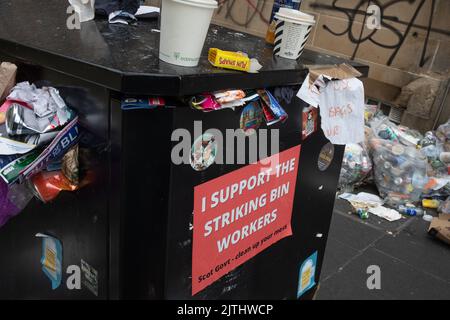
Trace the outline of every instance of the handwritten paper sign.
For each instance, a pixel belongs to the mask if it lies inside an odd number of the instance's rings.
[[[320,106],[320,112],[322,128],[326,137],[334,144],[343,145],[351,143],[358,143],[364,140],[364,90],[363,83],[359,80],[355,78],[351,78],[339,80],[332,80],[326,76],[319,76],[313,84],[310,83],[308,75],[297,95],[298,97],[314,107]]]
[[[341,80],[331,81],[321,90],[320,99],[320,113],[322,121],[322,128],[326,136],[333,144],[342,145],[353,143],[358,143],[364,141],[364,90],[363,83],[355,78]]]

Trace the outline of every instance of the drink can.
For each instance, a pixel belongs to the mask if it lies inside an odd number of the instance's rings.
[[[302,2],[302,0],[275,0],[274,3],[270,19],[270,22],[268,30],[266,36],[266,42],[270,44],[274,44],[275,37],[276,23],[275,14],[278,12],[280,8],[287,8],[299,10]]]

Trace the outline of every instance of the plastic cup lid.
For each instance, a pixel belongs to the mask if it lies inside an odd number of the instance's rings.
[[[314,16],[310,15],[294,9],[286,8],[280,8],[280,9],[277,14],[276,12],[276,17],[277,19],[286,20],[294,22],[301,23],[314,24],[315,22]]]
[[[218,4],[217,1],[213,0],[172,0],[179,3],[183,3],[189,5],[204,7],[209,8],[218,8]]]
[[[405,150],[402,146],[398,145],[396,145],[392,147],[392,153],[396,155],[400,155],[404,154]]]

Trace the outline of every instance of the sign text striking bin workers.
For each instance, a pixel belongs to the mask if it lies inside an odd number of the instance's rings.
[[[194,218],[192,272],[192,295],[194,295],[240,265],[283,238],[292,235],[291,220],[299,160],[300,146],[296,146],[273,156],[197,186],[194,190]]]

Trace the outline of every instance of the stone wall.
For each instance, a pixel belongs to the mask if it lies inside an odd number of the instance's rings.
[[[365,82],[367,95],[389,103],[394,103],[402,88],[420,77],[426,77],[439,84],[435,100],[428,99],[433,105],[427,107],[428,114],[405,114],[405,123],[426,129],[433,126],[436,118],[445,117],[448,107],[448,101],[443,100],[447,92],[450,69],[450,0],[303,0],[301,10],[316,16],[317,23],[307,45],[311,49],[360,61],[370,66],[369,78]],[[224,0],[222,6],[218,9],[214,18],[214,22],[231,28],[264,37],[267,29],[268,21],[274,0]],[[379,29],[375,29],[376,15],[367,14],[368,6],[376,4],[380,10]],[[438,109],[445,104],[444,110]]]

